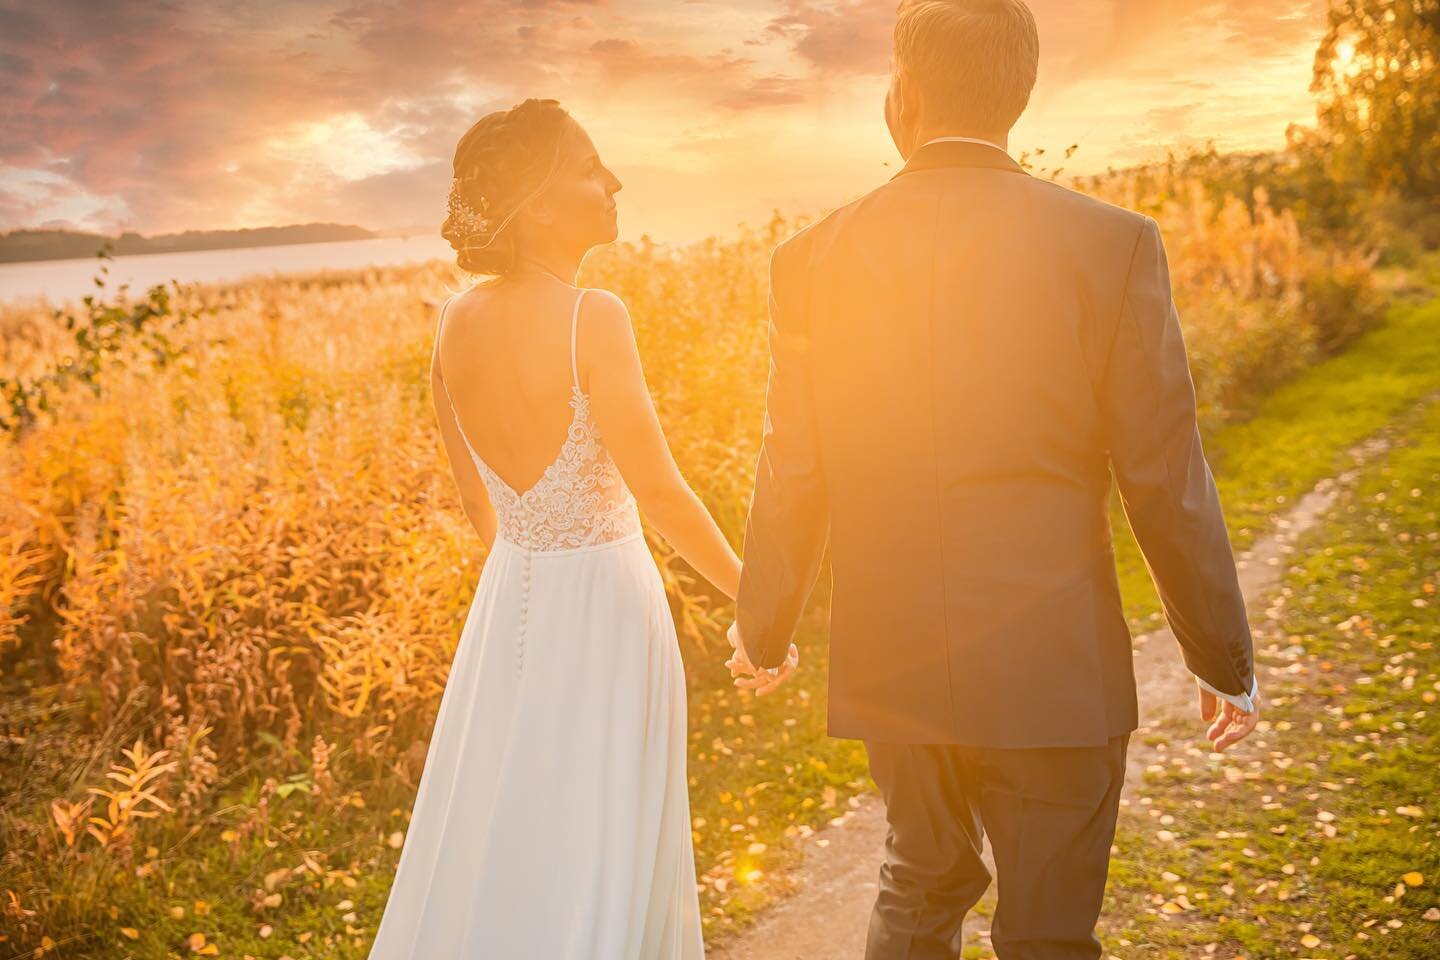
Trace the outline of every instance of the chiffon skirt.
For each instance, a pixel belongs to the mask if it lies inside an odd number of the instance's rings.
[[[484,566],[442,698],[397,873],[370,955],[373,960],[698,960],[704,954],[692,845],[686,769],[686,688],[676,632],[658,572],[642,537],[636,534],[611,543],[565,551],[533,552],[498,538]]]

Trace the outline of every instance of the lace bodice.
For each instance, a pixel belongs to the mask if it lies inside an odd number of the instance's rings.
[[[575,350],[575,331],[583,289],[572,314],[572,395],[570,401],[574,414],[557,456],[529,489],[517,493],[475,451],[459,422],[452,399],[442,376],[441,381],[455,425],[487,490],[496,513],[498,534],[515,545],[538,551],[558,551],[603,544],[638,534],[641,528],[635,502],[604,445],[590,409],[589,398],[579,387]],[[444,308],[439,322],[443,326]]]

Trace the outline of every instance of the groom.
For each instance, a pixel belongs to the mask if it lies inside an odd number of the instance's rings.
[[[887,183],[801,231],[775,249],[770,270],[771,359],[764,437],[747,528],[731,668],[738,684],[767,694],[785,682],[799,661],[791,637],[829,545],[832,573],[828,734],[863,739],[890,823],[866,960],[958,958],[963,918],[992,880],[979,854],[987,832],[1001,886],[991,937],[1000,960],[1100,957],[1093,929],[1101,906],[1130,732],[1138,726],[1131,644],[1116,578],[1108,511],[1112,476],[1200,695],[1200,712],[1219,751],[1253,731],[1257,717],[1251,638],[1224,521],[1197,430],[1194,394],[1157,222],[1029,175],[1007,154],[1007,135],[1028,102],[1037,71],[1038,39],[1031,13],[1021,0],[902,0],[885,119],[905,164]]]

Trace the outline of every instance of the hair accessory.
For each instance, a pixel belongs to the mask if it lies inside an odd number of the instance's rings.
[[[480,210],[478,211],[466,200],[461,191],[461,179],[453,178],[448,200],[448,212],[468,237],[481,235],[487,232],[493,223],[488,217],[488,198],[480,198]]]
[[[462,178],[453,177],[447,204],[449,214],[462,229],[465,248],[483,250],[489,247],[497,240],[501,233],[526,205],[543,191],[554,175],[557,168],[564,136],[562,131],[562,136],[556,138],[555,154],[551,161],[551,166],[544,179],[533,191],[513,207],[509,213],[497,223],[489,217],[489,199],[481,196],[479,212],[466,200],[461,191]],[[470,242],[475,238],[488,233],[488,238],[477,244]]]

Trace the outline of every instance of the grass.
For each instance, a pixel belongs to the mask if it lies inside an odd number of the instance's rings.
[[[1252,743],[1223,763],[1192,743],[1193,730],[1168,730],[1168,762],[1152,766],[1143,793],[1122,818],[1107,907],[1106,943],[1117,957],[1191,958],[1206,950],[1219,957],[1433,958],[1440,941],[1440,776],[1433,759],[1440,754],[1440,657],[1434,642],[1440,633],[1440,444],[1440,402],[1403,421],[1397,448],[1366,468],[1355,487],[1344,493],[1328,520],[1306,537],[1285,580],[1279,617],[1267,624],[1261,658],[1271,707]]]
[[[824,738],[825,676],[824,602],[822,598],[799,641],[804,662],[796,684],[782,700],[730,693],[704,665],[691,662],[692,811],[707,823],[696,835],[700,863],[739,865],[741,878],[753,867],[765,873],[720,894],[707,886],[706,932],[718,936],[743,927],[752,913],[787,886],[782,872],[794,859],[793,846],[774,847],[774,836],[794,836],[794,824],[814,825],[817,788],[834,788],[835,806],[821,813],[843,812],[852,796],[873,789],[860,743]],[[1440,299],[1395,305],[1385,325],[1360,338],[1349,351],[1318,364],[1261,401],[1251,420],[1221,428],[1206,440],[1237,553],[1252,544],[1300,494],[1352,465],[1350,450],[1440,389]],[[1117,560],[1128,611],[1137,628],[1153,623],[1159,616],[1158,600],[1122,513],[1115,511]],[[717,735],[727,751],[723,763],[706,747]],[[744,852],[752,836],[768,846],[758,858]],[[824,765],[814,770],[796,770],[795,757],[808,757]],[[722,798],[743,799],[744,809],[729,813]],[[716,810],[727,810],[720,834],[713,833]]]
[[[365,784],[361,791],[278,795],[264,773],[306,766],[258,749],[244,770],[229,771],[215,813],[184,829],[156,820],[133,850],[106,866],[89,856],[0,865],[0,888],[47,895],[46,928],[76,932],[49,949],[21,901],[0,905],[0,957],[46,955],[102,960],[200,955],[337,958],[363,957],[385,901],[416,784],[399,769],[379,769],[358,735],[334,757],[339,782]],[[1269,805],[1306,791],[1322,767],[1341,789],[1323,794],[1340,823],[1365,832],[1337,860],[1306,849],[1274,860],[1312,832],[1299,807],[1283,804],[1265,817],[1294,817],[1285,834],[1244,837],[1261,857],[1247,861],[1201,819],[1193,819],[1193,845],[1158,847],[1148,823],[1127,819],[1122,845],[1133,842],[1135,852],[1116,859],[1110,915],[1134,919],[1106,933],[1118,955],[1129,957],[1143,944],[1189,957],[1196,943],[1222,942],[1256,958],[1277,955],[1273,931],[1301,923],[1290,902],[1326,890],[1354,918],[1403,921],[1398,931],[1373,933],[1378,943],[1405,944],[1425,926],[1409,914],[1440,881],[1440,868],[1425,867],[1425,886],[1410,890],[1385,915],[1365,897],[1423,861],[1405,850],[1433,840],[1433,829],[1393,813],[1426,775],[1403,760],[1422,743],[1413,731],[1382,756],[1368,734],[1396,728],[1397,710],[1367,699],[1389,688],[1388,662],[1345,665],[1334,648],[1331,670],[1368,669],[1374,684],[1354,683],[1341,711],[1365,704],[1343,719],[1368,741],[1355,756],[1337,760],[1286,742],[1290,765],[1265,762],[1225,788],[1256,818],[1247,789],[1270,783]],[[780,696],[760,698],[730,688],[719,651],[689,661],[691,806],[707,941],[722,940],[788,887],[796,838],[821,827],[871,787],[861,743],[827,738],[823,596],[802,631],[803,672]],[[1395,305],[1386,324],[1263,399],[1248,422],[1226,426],[1206,438],[1237,550],[1251,543],[1297,495],[1349,465],[1349,450],[1440,389],[1440,301]],[[31,799],[61,795],[75,779],[82,734],[57,718],[6,746],[5,769],[25,771]],[[1138,626],[1153,619],[1158,605],[1130,536],[1116,532],[1127,609]],[[1334,606],[1314,616],[1333,618],[1362,587],[1319,569],[1306,595]],[[1283,901],[1275,887],[1254,895],[1256,862],[1279,871],[1286,861],[1297,866]],[[1356,543],[1399,568],[1406,555],[1335,527],[1336,544]],[[1304,699],[1276,704],[1275,732],[1300,730]],[[1371,782],[1390,814],[1365,813],[1368,798],[1346,788]],[[96,899],[66,892],[109,883],[104,916],[94,914]],[[1392,457],[1391,468],[1415,472],[1424,447]],[[1171,795],[1176,808],[1195,802],[1192,787],[1177,779]],[[1227,861],[1237,895],[1210,893]],[[1165,919],[1164,904],[1182,895],[1190,905],[1178,921]],[[34,838],[0,834],[0,848],[35,849]],[[0,732],[30,729],[0,707]],[[1314,927],[1324,944],[1339,942],[1336,929]],[[1203,817],[1219,813],[1219,794],[1199,809]],[[1159,890],[1154,879],[1168,871],[1180,878]],[[1434,674],[1425,679],[1402,691],[1419,697]],[[1326,648],[1319,639],[1305,642],[1308,658]],[[1415,426],[1417,436],[1434,427],[1433,418]],[[38,689],[25,710],[46,699]],[[1191,767],[1209,762],[1185,753]],[[1305,636],[1304,622],[1286,628]]]
[[[806,670],[786,696],[759,697],[733,689],[717,655],[711,663],[686,665],[692,676],[690,699],[691,749],[689,760],[691,804],[706,935],[712,940],[746,926],[753,914],[787,886],[786,871],[798,858],[793,840],[817,830],[847,810],[851,798],[871,787],[865,751],[860,741],[835,739],[825,736],[825,646],[812,625],[807,637]]]
[[[742,878],[751,867],[764,873],[721,893],[708,887],[705,899],[707,933],[719,936],[743,927],[752,913],[786,886],[783,870],[795,859],[792,846],[774,847],[775,836],[794,836],[796,823],[814,826],[816,788],[833,787],[835,806],[819,813],[843,812],[852,796],[873,789],[860,743],[823,737],[826,701],[823,597],[800,639],[804,666],[795,687],[782,699],[733,694],[704,665],[691,662],[692,812],[706,822],[697,833],[697,856],[702,864],[739,865]],[[1385,325],[1361,338],[1347,352],[1320,363],[1261,401],[1251,419],[1221,428],[1206,440],[1237,554],[1261,536],[1300,494],[1352,465],[1351,450],[1440,388],[1440,300],[1395,305]],[[1127,610],[1138,629],[1159,618],[1158,600],[1122,513],[1116,512],[1116,546]],[[809,757],[825,765],[816,770],[797,770],[794,757]],[[758,858],[745,852],[752,837],[768,846]],[[715,810],[726,810],[720,833],[715,833]],[[723,743],[723,763],[705,744]],[[745,810],[728,810],[738,798]]]
[[[1355,463],[1351,451],[1421,399],[1440,391],[1440,298],[1397,304],[1391,308],[1385,324],[1362,337],[1347,351],[1309,368],[1264,398],[1250,419],[1224,426],[1203,439],[1237,554],[1273,527],[1274,519],[1319,481],[1343,472]],[[1136,627],[1152,626],[1159,616],[1159,601],[1119,505],[1114,512],[1116,556],[1128,616]]]
[[[85,933],[55,943],[51,956],[108,959],[193,956],[189,938],[200,934],[225,957],[363,958],[386,901],[416,785],[393,775],[364,777],[365,791],[319,796],[300,790],[281,797],[265,789],[259,771],[283,768],[279,758],[257,752],[251,773],[233,779],[215,814],[194,830],[176,830],[169,818],[154,822],[141,845],[103,871],[104,857],[82,858],[65,866],[28,864],[0,879],[0,889],[83,889],[91,883],[109,887],[107,913],[96,917],[86,897],[77,897],[73,914],[62,900],[48,910],[47,927]],[[855,741],[829,739],[824,733],[824,694],[797,683],[786,700],[731,691],[718,655],[712,663],[692,664],[692,685],[705,690],[691,694],[691,802],[705,931],[710,939],[743,926],[780,890],[797,854],[792,840],[819,828],[848,808],[847,800],[868,786],[863,746]],[[38,796],[48,793],[41,781],[67,782],[74,770],[52,748],[80,739],[60,718],[52,718],[29,758],[13,765],[35,779],[28,785]],[[10,934],[17,950],[0,941],[0,957],[30,957],[39,941],[0,915],[0,936]],[[807,662],[816,678],[824,677],[823,658]],[[269,796],[260,814],[253,813],[263,792]],[[356,765],[358,758],[342,754],[339,764]]]

